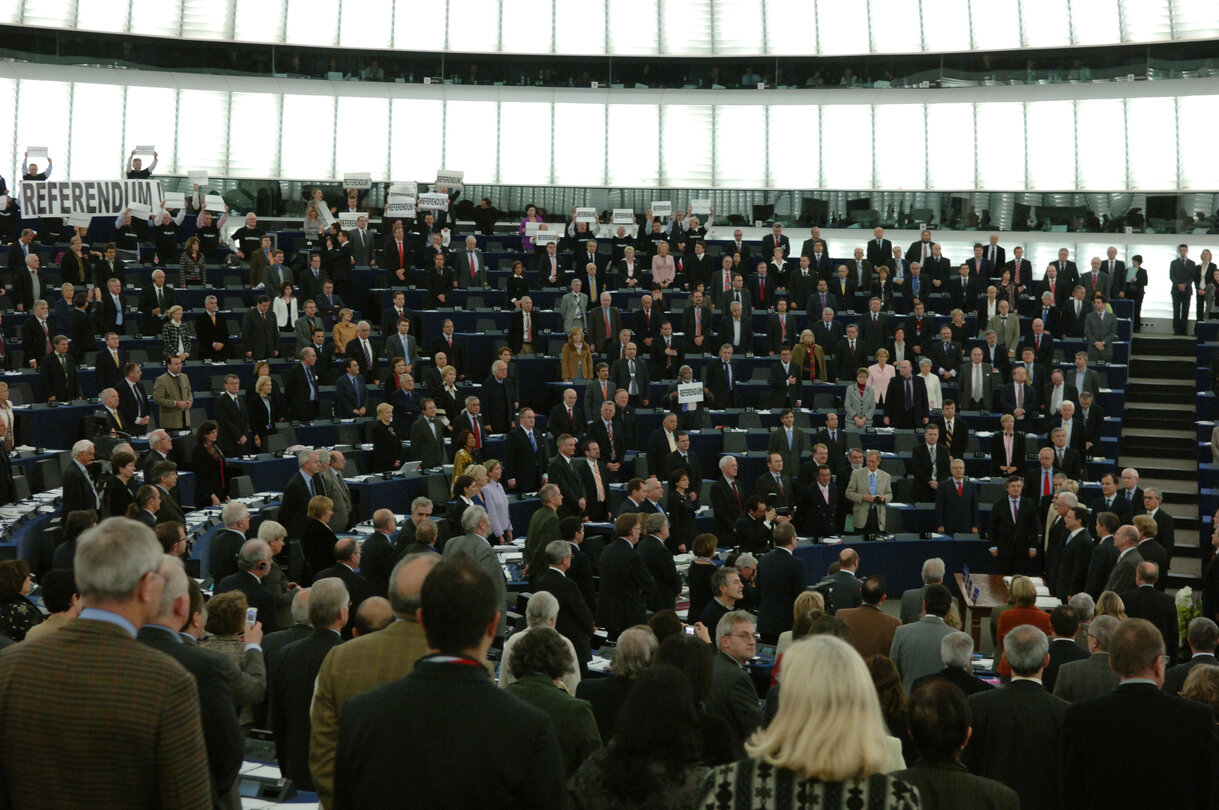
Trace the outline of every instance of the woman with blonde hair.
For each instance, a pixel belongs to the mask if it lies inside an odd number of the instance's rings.
[[[353,311],[346,307],[339,310],[339,319],[335,324],[332,330],[332,337],[336,355],[342,355],[348,342],[356,337],[359,330],[353,320]]]
[[[728,810],[739,807],[754,807],[753,798],[763,794],[773,798],[765,806],[820,809],[866,807],[875,810],[913,810],[920,807],[917,792],[909,785],[884,773],[890,762],[889,745],[876,691],[864,662],[848,643],[827,634],[799,640],[787,651],[783,677],[782,699],[776,716],[766,729],[756,732],[745,745],[747,759],[713,769],[704,782],[702,797],[696,806],[705,810]]]
[[[792,348],[792,363],[801,369],[802,379],[826,381],[827,377],[825,358],[823,349],[815,343],[812,329],[804,329],[800,335],[799,342]]]
[[[334,509],[334,501],[325,495],[314,495],[307,504],[307,520],[300,539],[301,547],[307,566],[308,581],[312,582],[313,576],[334,564],[334,548],[338,539],[329,525]]]
[[[1105,615],[1114,617],[1120,621],[1128,618],[1125,609],[1124,602],[1118,594],[1113,591],[1106,590],[1102,592],[1096,602],[1094,617]]]
[[[593,364],[592,351],[590,345],[586,343],[583,329],[577,326],[570,329],[568,342],[564,344],[561,354],[561,378],[566,381],[593,379]]]
[[[184,363],[189,356],[191,345],[191,330],[183,320],[183,307],[175,305],[167,311],[168,318],[162,328],[161,336],[163,357],[167,359],[174,356],[181,357]]]
[[[875,403],[883,407],[889,383],[896,375],[896,370],[893,366],[888,364],[889,352],[883,348],[878,348],[875,354],[876,363],[868,368],[867,379],[867,386],[872,390]]]
[[[496,459],[488,459],[482,467],[485,471],[486,481],[481,484],[480,494],[491,521],[493,537],[498,538],[498,544],[508,543],[512,542],[512,525],[510,520],[507,495],[501,482],[504,470],[502,463]],[[472,465],[470,472],[477,472],[480,465]],[[478,483],[479,478],[475,476]]]
[[[291,628],[294,623],[291,612],[291,605],[295,596],[295,590],[299,587],[296,583],[288,581],[287,575],[282,567],[273,561],[271,565],[262,578],[262,584],[270,593],[276,608],[277,626],[281,628]],[[271,551],[272,558],[277,557],[282,551],[286,542],[286,528],[275,520],[264,520],[259,526],[257,538],[267,543]]]
[[[1053,633],[1048,612],[1036,607],[1037,591],[1033,581],[1025,576],[1015,576],[1009,586],[1010,601],[1015,606],[1006,610],[1000,615],[997,629],[996,650],[1002,651],[1006,634],[1016,627],[1022,625],[1032,625],[1043,631],[1048,637]],[[1003,677],[1009,678],[1013,675],[1004,655],[995,670]]]

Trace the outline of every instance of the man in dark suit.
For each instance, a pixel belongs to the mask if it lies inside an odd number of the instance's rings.
[[[995,503],[992,509],[989,531],[990,551],[998,571],[1014,574],[1032,570],[1036,560],[1040,536],[1040,525],[1035,502],[1022,495],[1024,484],[1021,477],[1012,475],[1006,479],[1006,496]]]
[[[869,302],[869,311],[862,315],[859,322],[859,334],[870,354],[875,354],[876,350],[888,344],[891,336],[889,317],[881,311],[882,302],[878,297],[872,297]]]
[[[626,352],[623,358],[615,361],[611,366],[610,373],[610,380],[616,390],[622,389],[627,391],[631,402],[646,407],[649,401],[649,394],[648,390],[650,382],[648,363],[637,357],[638,349],[636,343],[632,342],[626,345]]]
[[[1070,479],[1079,480],[1083,477],[1084,469],[1083,460],[1079,451],[1074,448],[1067,446],[1065,430],[1059,426],[1050,430],[1051,446],[1047,448],[1053,452],[1053,466],[1055,470],[1062,472]]]
[[[219,312],[216,297],[209,294],[204,300],[205,312],[199,315],[195,322],[195,329],[199,344],[199,359],[221,362],[228,358],[229,326],[224,315]]]
[[[579,587],[570,574],[576,548],[573,544],[558,539],[548,544],[545,549],[548,567],[535,586],[535,592],[550,592],[559,603],[559,611],[554,628],[572,643],[580,667],[585,670],[591,657],[591,638],[595,629],[593,614]]]
[[[238,555],[237,564],[238,571],[219,581],[214,590],[215,594],[236,590],[241,591],[246,597],[249,606],[258,609],[258,620],[262,625],[264,632],[273,632],[279,629],[277,623],[277,610],[272,596],[261,581],[275,564],[269,547],[266,542],[256,539],[245,541]]]
[[[758,562],[757,579],[760,597],[758,619],[758,629],[764,643],[775,643],[781,633],[791,629],[793,605],[797,595],[806,588],[806,578],[803,563],[793,556],[797,541],[795,528],[790,522],[777,525],[773,533],[774,548],[762,556]]]
[[[159,572],[165,584],[156,615],[140,628],[137,635],[138,641],[175,659],[193,676],[198,690],[203,734],[212,784],[213,804],[218,807],[232,807],[235,780],[243,760],[243,737],[236,712],[233,692],[227,679],[222,656],[183,642],[178,632],[190,618],[190,599],[187,576],[181,564],[163,560]],[[262,640],[262,630],[261,626],[246,631],[247,637]]]
[[[721,344],[718,353],[719,359],[710,361],[704,369],[705,381],[716,406],[726,408],[735,407],[737,400],[737,386],[740,381],[737,370],[732,363],[733,349],[731,344]]]
[[[1047,691],[1040,681],[1048,656],[1049,641],[1041,630],[1027,625],[1012,630],[1005,636],[1004,653],[1016,679],[1001,688],[976,694],[968,698],[973,721],[973,736],[961,759],[976,774],[998,780],[1020,794],[1021,806],[1054,809],[1063,807],[1059,799],[1061,782],[1081,781],[1078,776],[1085,770],[1060,768],[1063,718],[1069,704]],[[1069,804],[1072,808],[1085,805]]]
[[[216,419],[219,425],[219,446],[226,457],[235,457],[241,454],[249,442],[248,436],[250,429],[247,411],[239,399],[240,379],[234,374],[228,374],[224,382],[225,392],[218,397],[214,406]]]
[[[905,429],[912,429],[924,426],[928,420],[928,401],[926,387],[922,379],[912,374],[912,361],[904,360],[899,365],[898,374],[889,381],[885,402],[884,425]]]
[[[1181,243],[1178,247],[1178,257],[1170,263],[1169,272],[1172,294],[1174,335],[1184,335],[1188,334],[1188,323],[1195,280],[1198,271],[1196,263],[1188,257],[1189,246]]]
[[[215,582],[219,582],[238,572],[238,558],[241,550],[246,542],[250,524],[249,510],[239,502],[234,501],[226,505],[220,514],[225,526],[212,537],[208,560],[209,564],[207,573]]]
[[[611,480],[606,462],[602,457],[600,445],[596,440],[588,439],[583,444],[583,464],[579,458],[573,463],[582,485],[582,489],[586,496],[586,505],[585,516],[592,522],[604,522],[608,517],[608,509],[606,497]]]
[[[710,495],[714,519],[714,532],[721,543],[728,545],[736,545],[736,533],[735,528],[737,519],[742,513],[745,494],[737,481],[738,463],[736,457],[725,455],[719,461],[720,477],[712,484]]]
[[[78,510],[89,510],[97,512],[100,508],[99,494],[93,484],[86,467],[94,460],[95,449],[93,443],[87,440],[81,440],[72,445],[72,460],[65,466],[62,476],[62,513],[66,515]]]
[[[1154,562],[1145,560],[1136,567],[1136,589],[1119,594],[1130,618],[1146,619],[1158,629],[1163,637],[1169,661],[1175,661],[1179,643],[1179,631],[1176,607],[1173,597],[1156,589],[1156,584],[1160,576],[1159,566]]]
[[[1172,806],[1182,808],[1214,807],[1214,775],[1219,752],[1213,710],[1206,704],[1169,696],[1159,689],[1165,678],[1164,641],[1153,624],[1142,619],[1127,619],[1119,625],[1110,642],[1110,665],[1121,681],[1115,692],[1067,707],[1062,723],[1060,768],[1064,776],[1062,798],[1064,807],[1085,809],[1152,806],[1162,799],[1164,786],[1172,785]],[[1082,779],[1078,776],[1106,767],[1106,753],[1094,743],[1101,738],[1120,749],[1138,748],[1140,773],[1155,774],[1155,779]]]
[[[1144,558],[1155,561],[1160,564],[1162,574],[1167,572],[1170,554],[1175,545],[1175,522],[1172,516],[1162,508],[1162,494],[1158,488],[1148,487],[1143,492],[1143,511],[1154,519],[1156,531],[1153,538],[1150,531],[1142,531],[1148,538],[1141,541],[1139,545],[1140,552]],[[1156,547],[1150,549],[1150,554],[1145,548],[1148,543],[1154,543]],[[1156,588],[1163,591],[1163,582]]]
[[[789,237],[783,233],[783,224],[776,222],[772,227],[772,232],[763,237],[761,245],[760,256],[767,260],[771,258],[776,247],[782,248],[784,257],[790,257],[791,253],[791,247]],[[744,263],[744,256],[742,256],[742,263]]]
[[[520,299],[520,308],[513,312],[510,320],[507,338],[507,343],[514,355],[520,355],[524,349],[528,349],[528,353],[537,353],[538,334],[539,330],[538,313],[533,309],[532,298],[525,296]]]
[[[912,694],[926,684],[936,680],[942,680],[957,686],[966,697],[977,693],[992,690],[993,686],[972,674],[972,662],[973,642],[969,635],[958,631],[944,636],[940,643],[940,655],[944,665],[944,670],[920,677],[914,681]],[[918,601],[918,611],[922,611],[921,596]],[[924,589],[916,589],[915,593]]]
[[[68,353],[69,343],[68,338],[58,334],[53,340],[53,352],[45,356],[39,364],[39,370],[43,385],[49,401],[66,402],[80,398],[80,389],[77,377],[77,363]]]
[[[768,373],[768,385],[774,400],[773,407],[796,408],[801,407],[802,401],[802,384],[800,368],[792,362],[791,356],[792,352],[790,346],[784,346],[779,349],[778,358],[771,366]]]
[[[617,474],[623,463],[627,447],[622,423],[616,418],[616,405],[611,401],[602,402],[599,415],[589,422],[585,431],[586,438],[598,442],[601,448],[603,457],[612,473]]]
[[[379,353],[371,342],[371,325],[366,321],[359,321],[356,337],[348,341],[344,353],[345,360],[354,360],[358,363],[359,371],[369,385],[379,385],[381,372]]]
[[[946,448],[939,443],[939,427],[933,423],[926,426],[923,443],[915,447],[912,453],[911,468],[911,476],[913,480],[912,495],[916,502],[925,503],[936,503],[938,490],[950,476],[949,454]]]
[[[288,538],[300,538],[307,521],[307,505],[313,496],[325,494],[324,485],[318,474],[321,468],[317,451],[303,450],[297,453],[298,471],[291,476],[283,488],[280,511],[280,522],[284,525]]]
[[[519,424],[507,433],[505,445],[504,462],[505,469],[504,480],[508,487],[517,493],[535,492],[540,488],[548,470],[548,460],[545,437],[534,430],[535,414],[531,408],[522,408],[518,417]]]
[[[667,318],[662,321],[660,335],[655,338],[651,351],[650,377],[659,380],[667,380],[676,378],[681,366],[685,360],[685,340],[680,336],[674,335],[671,321]]]
[[[573,436],[565,435],[556,440],[557,454],[550,460],[547,470],[548,483],[554,484],[559,487],[563,500],[558,512],[560,518],[583,515],[587,506],[586,495],[577,466],[578,462],[574,459],[577,442]]]
[[[699,459],[690,448],[690,434],[684,430],[679,430],[674,434],[676,449],[667,456],[662,471],[663,477],[669,480],[676,470],[681,470],[688,476],[692,491],[697,490],[703,479],[703,472]]]
[[[838,517],[840,501],[839,486],[833,479],[833,472],[828,465],[821,465],[817,468],[815,481],[801,491],[797,507],[798,520],[800,521],[801,533],[818,539],[839,534],[841,529]]]
[[[839,341],[834,351],[834,356],[837,362],[837,378],[839,382],[854,380],[858,369],[867,367],[869,351],[865,342],[858,337],[858,327],[854,324],[848,324],[846,328],[846,336]]]
[[[1216,645],[1219,641],[1219,627],[1212,619],[1202,616],[1191,620],[1187,628],[1187,640],[1191,654],[1189,661],[1169,667],[1166,672],[1162,689],[1166,694],[1174,696],[1179,694],[1190,671],[1196,666],[1217,666],[1219,662],[1215,655]]]
[[[925,354],[929,356],[932,362],[932,373],[940,377],[943,383],[956,381],[958,369],[962,362],[963,357],[961,345],[952,339],[951,327],[943,326],[940,331],[940,339],[928,342],[922,345]]]
[[[694,290],[682,315],[682,328],[685,338],[685,344],[689,352],[702,355],[713,351],[714,315],[711,307],[701,290]]]
[[[293,420],[307,423],[317,418],[320,398],[320,382],[317,375],[316,366],[317,357],[314,349],[309,346],[300,350],[300,362],[294,365],[285,375],[284,392],[289,404]]]
[[[267,359],[278,356],[279,331],[274,313],[270,311],[270,299],[264,295],[258,297],[254,307],[247,312],[243,320],[242,333],[242,344],[246,360]]]
[[[376,595],[373,587],[366,577],[354,570],[360,566],[361,551],[359,543],[355,538],[348,537],[338,540],[333,551],[334,565],[316,572],[314,583],[329,578],[338,578],[345,585],[349,603],[353,612],[358,611],[361,604],[370,597]],[[351,639],[352,631],[344,627],[342,633],[344,639]]]
[[[968,533],[978,534],[980,525],[978,492],[977,485],[965,478],[965,468],[964,459],[952,459],[950,466],[951,477],[941,482],[935,493],[937,532],[953,535]]]
[[[794,471],[799,469],[803,455],[811,449],[808,432],[794,426],[794,410],[785,407],[780,413],[780,425],[771,433],[767,449],[768,453],[778,453],[782,456],[784,469]],[[827,421],[832,416],[836,422],[837,414],[827,414]],[[816,441],[824,443],[819,432]],[[845,448],[845,437],[842,444]]]
[[[999,391],[999,408],[1002,412],[1013,416],[1015,428],[1022,434],[1030,430],[1039,408],[1038,398],[1034,388],[1026,383],[1027,375],[1026,370],[1022,365],[1012,368],[1012,382],[1002,386]]]
[[[846,329],[838,322],[834,320],[834,311],[832,305],[827,304],[824,308],[811,309],[814,305],[810,299],[808,316],[816,319],[811,328],[814,336],[814,342],[821,347],[827,358],[836,356],[837,347],[846,335]]]
[[[874,238],[867,243],[867,260],[875,267],[883,266],[893,257],[892,242],[884,237],[884,229],[878,226],[874,230]]]
[[[782,454],[776,451],[767,453],[767,470],[758,476],[753,487],[753,496],[761,498],[769,509],[791,509],[795,500],[794,486],[790,475],[786,472]]]
[[[641,534],[638,528],[638,519],[633,513],[618,516],[614,529],[615,539],[604,547],[599,562],[600,588],[598,602],[598,625],[606,628],[610,640],[615,640],[622,631],[633,625],[646,622],[646,600],[658,587],[637,547]]]
[[[443,431],[436,417],[436,402],[430,398],[425,398],[421,403],[421,415],[412,425],[410,433],[410,448],[413,459],[420,461],[422,469],[431,469],[442,466],[445,461]]]
[[[668,519],[664,514],[653,512],[647,516],[641,538],[635,550],[643,559],[648,571],[655,583],[654,589],[645,595],[645,602],[649,611],[672,610],[682,589],[682,580],[676,569],[672,553],[667,546],[669,538],[670,526]],[[660,493],[658,481],[654,486]]]
[[[667,479],[668,475],[667,466],[667,460],[671,453],[675,452],[677,447],[676,432],[678,428],[678,419],[676,414],[668,413],[663,418],[661,427],[649,434],[646,441],[646,446],[649,475]],[[692,478],[691,487],[696,486]]]

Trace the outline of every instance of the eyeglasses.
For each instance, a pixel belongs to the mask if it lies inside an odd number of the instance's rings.
[[[738,632],[727,634],[731,637],[742,639],[755,640],[755,634],[751,632]]]

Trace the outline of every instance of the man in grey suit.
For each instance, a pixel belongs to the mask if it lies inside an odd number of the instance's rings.
[[[444,544],[443,555],[446,559],[463,554],[488,574],[495,585],[497,596],[497,604],[501,612],[500,623],[500,632],[506,627],[505,615],[503,609],[506,604],[507,584],[498,556],[492,548],[487,538],[491,535],[491,526],[489,516],[482,506],[473,505],[466,508],[461,517],[461,528],[466,534],[451,538]]]
[[[477,239],[472,235],[466,237],[464,249],[456,252],[453,265],[459,289],[488,287],[486,264],[482,251],[477,248]]]
[[[436,418],[436,402],[429,397],[421,401],[421,413],[412,426],[410,433],[410,447],[413,458],[422,462],[421,467],[427,469],[441,466],[444,462],[444,441],[440,425]]]
[[[969,362],[963,364],[958,368],[959,399],[962,409],[972,411],[983,410],[987,412],[993,411],[993,391],[995,379],[990,365],[985,363],[982,348],[975,347],[970,352]]]
[[[767,453],[779,453],[783,458],[783,470],[794,470],[799,469],[804,452],[812,452],[807,431],[794,426],[794,414],[791,409],[786,408],[781,411],[780,418],[780,426],[772,431],[768,444]]]
[[[883,533],[885,526],[886,506],[892,499],[891,479],[889,473],[879,469],[880,451],[869,449],[865,455],[865,467],[852,472],[845,494],[847,499],[854,504],[853,509],[854,528],[857,533],[864,533],[873,530]]]
[[[1116,617],[1103,615],[1094,618],[1088,627],[1087,634],[1089,656],[1081,660],[1065,663],[1059,669],[1054,683],[1053,694],[1072,704],[1109,693],[1118,686],[1119,679],[1109,665],[1109,647],[1112,636],[1120,623]]]
[[[390,336],[386,336],[383,345],[386,356],[391,359],[403,356],[409,368],[420,360],[417,342],[415,337],[409,333],[411,323],[408,318],[399,318],[396,325],[396,331]]]
[[[925,615],[919,621],[896,628],[889,656],[894,662],[902,676],[904,689],[909,693],[912,689],[914,682],[923,676],[939,672],[943,666],[940,651],[941,640],[946,635],[955,631],[943,621],[952,604],[952,596],[946,587],[941,584],[927,586],[923,601]]]
[[[937,557],[927,559],[923,564],[921,574],[924,585],[919,588],[906,590],[902,596],[900,616],[903,625],[916,622],[922,617],[924,596],[928,587],[942,584],[946,568],[943,560]]]
[[[1144,560],[1136,547],[1139,541],[1138,530],[1132,525],[1122,525],[1114,534],[1114,545],[1119,553],[1117,562],[1105,586],[1105,590],[1110,590],[1120,594],[1134,589],[1135,585],[1137,567]]]
[[[1112,312],[1107,311],[1104,298],[1098,295],[1093,301],[1093,311],[1086,316],[1084,336],[1089,360],[1096,361],[1111,362],[1113,358],[1113,343],[1117,338],[1117,318]]]
[[[312,345],[312,337],[314,329],[323,328],[322,319],[318,316],[315,302],[311,299],[304,301],[302,314],[298,317],[294,327],[297,349]]]
[[[757,694],[746,666],[756,651],[754,618],[749,612],[734,610],[725,614],[714,629],[717,652],[714,659],[712,688],[706,702],[708,712],[726,722],[731,732],[731,744],[734,751],[742,752],[744,742],[761,723],[762,717],[758,707]]]
[[[563,320],[563,330],[565,334],[569,334],[573,327],[579,326],[587,335],[589,331],[587,321],[588,297],[582,290],[583,282],[578,278],[571,280],[570,291],[560,299],[558,308]]]
[[[337,533],[348,531],[355,523],[352,497],[342,473],[346,466],[346,460],[342,453],[336,450],[320,449],[318,453],[318,459],[321,466],[319,476],[322,480],[326,496],[331,498],[334,503],[334,509],[328,526]]]
[[[376,253],[374,247],[374,240],[372,232],[368,228],[368,216],[361,214],[357,219],[357,227],[348,231],[351,253],[355,267],[370,267],[376,265]]]
[[[284,255],[282,250],[274,250],[273,255],[273,262],[264,272],[262,281],[264,290],[273,298],[279,295],[284,283],[294,283],[293,271],[284,264]]]

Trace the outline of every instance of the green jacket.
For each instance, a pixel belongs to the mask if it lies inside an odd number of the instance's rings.
[[[590,704],[586,701],[575,698],[545,675],[533,674],[516,681],[506,688],[507,692],[544,713],[549,717],[556,731],[563,754],[568,778],[576,771],[585,758],[601,748],[601,740]]]

